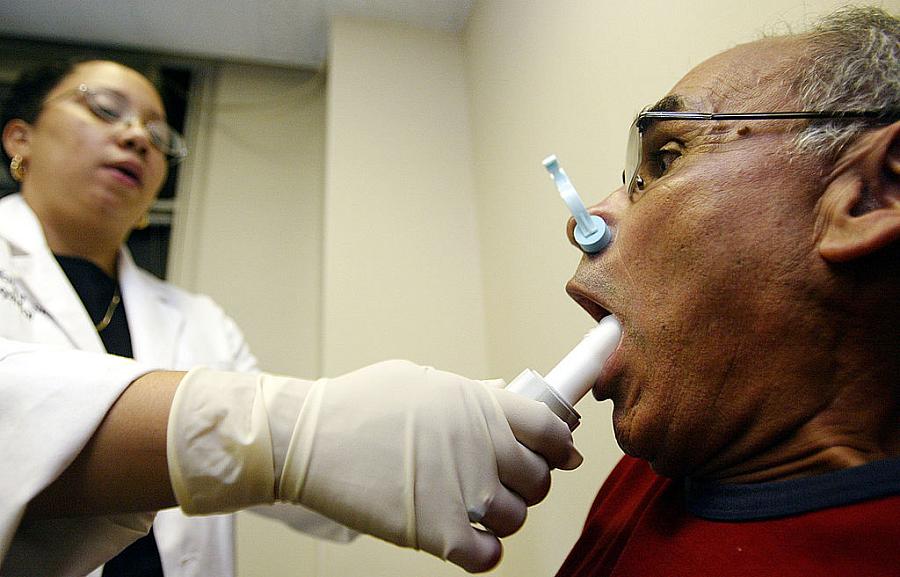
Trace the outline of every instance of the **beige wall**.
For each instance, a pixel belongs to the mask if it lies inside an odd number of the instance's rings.
[[[177,283],[210,295],[238,322],[265,370],[317,376],[320,368],[321,219],[324,175],[325,93],[323,76],[305,72],[235,65],[219,67],[204,79],[200,96],[201,108],[194,116],[192,155],[186,165],[175,217],[170,277]]]
[[[200,78],[189,132],[193,143],[191,158],[185,164],[174,224],[169,276],[177,284],[211,295],[239,324],[265,370],[312,378],[319,377],[321,366],[322,211],[325,167],[325,75],[260,67],[223,65],[212,69]],[[316,543],[279,523],[248,513],[239,513],[237,527],[238,575],[296,575],[295,567],[315,567]]]
[[[329,63],[323,301],[323,368],[330,376],[383,358],[400,357],[476,376],[486,375],[484,310],[462,48],[458,38],[389,24],[340,19],[333,22]],[[462,572],[447,563],[363,537],[351,546],[322,546],[317,573],[321,577],[423,575],[456,575]]]
[[[463,54],[458,37],[387,24],[340,19],[333,22],[329,63],[323,295],[323,370],[331,375],[394,356],[477,375],[485,373],[484,313],[470,137],[466,103]]]
[[[177,238],[178,275],[188,286],[213,294],[238,320],[265,365],[288,373],[333,375],[382,358],[400,356],[477,376],[513,377],[526,366],[545,373],[592,323],[562,289],[580,256],[563,238],[566,211],[539,163],[546,154],[557,153],[584,198],[594,203],[619,184],[626,131],[635,111],[658,98],[688,69],[716,52],[789,23],[794,26],[839,3],[826,0],[637,2],[480,0],[463,35],[452,36],[374,22],[338,20],[333,25],[327,89],[310,90],[305,77],[277,71],[224,67],[206,95],[199,155],[189,173],[191,190]],[[585,418],[575,437],[587,460],[579,471],[555,474],[550,498],[531,511],[524,531],[506,541],[506,558],[494,575],[532,577],[552,575],[577,536],[595,490],[620,454],[610,433],[610,406],[586,400],[578,407]],[[425,577],[465,574],[450,565],[366,538],[348,547],[318,543],[270,523],[243,516],[239,530],[240,577],[303,575],[314,577]],[[242,105],[286,96],[290,103],[261,115]]]

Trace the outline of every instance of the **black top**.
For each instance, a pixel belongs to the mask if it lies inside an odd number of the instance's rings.
[[[117,288],[117,281],[109,276],[95,264],[80,258],[54,255],[77,293],[95,326],[99,324],[106,314]],[[109,325],[98,333],[108,353],[133,358],[130,334],[123,301],[115,309]]]
[[[900,493],[900,457],[872,462],[859,466],[804,478],[764,483],[732,485],[686,481],[687,508],[694,515],[711,520],[744,521],[788,516],[896,494]]]

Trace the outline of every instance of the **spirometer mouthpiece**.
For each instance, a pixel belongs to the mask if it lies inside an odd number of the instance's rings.
[[[543,160],[543,165],[549,173],[563,199],[568,207],[576,222],[574,234],[576,241],[585,253],[597,253],[607,246],[611,239],[611,234],[608,227],[603,219],[596,215],[590,215],[587,211],[577,192],[559,163],[556,155],[551,155]]]
[[[616,317],[609,315],[601,320],[544,378],[534,370],[526,369],[506,387],[509,391],[543,402],[573,430],[580,424],[580,416],[574,408],[575,404],[590,390],[600,374],[606,362],[618,345],[622,332],[621,324]]]

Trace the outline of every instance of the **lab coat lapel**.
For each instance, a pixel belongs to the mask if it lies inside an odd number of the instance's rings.
[[[183,329],[184,317],[174,304],[168,301],[166,292],[161,290],[164,286],[137,267],[126,248],[120,252],[119,265],[119,279],[131,337],[133,354],[136,360],[163,368],[176,369],[179,338]]]
[[[106,352],[104,347],[89,316],[70,282],[50,251],[37,218],[19,194],[3,200],[1,208],[4,227],[3,234],[14,246],[12,257],[13,264],[25,288],[56,323],[76,348],[87,351]]]

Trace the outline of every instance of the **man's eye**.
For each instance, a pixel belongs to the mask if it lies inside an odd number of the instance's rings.
[[[651,164],[654,177],[661,177],[668,171],[671,166],[682,154],[680,145],[676,143],[670,142],[650,155]]]

